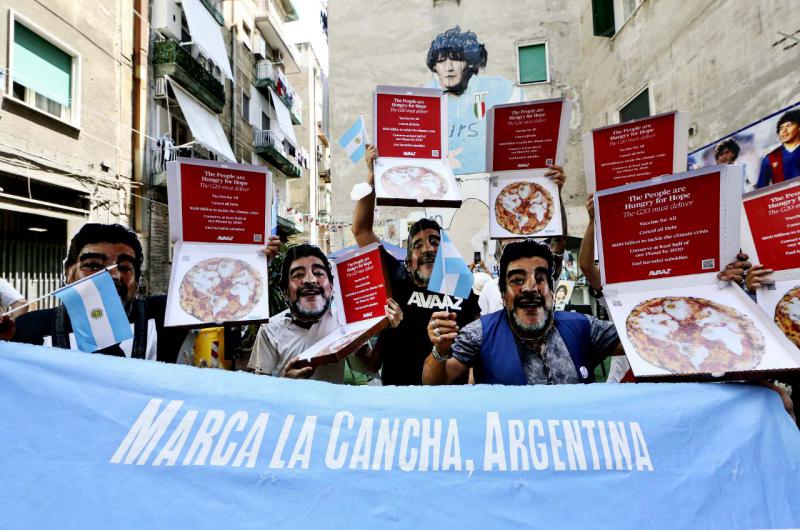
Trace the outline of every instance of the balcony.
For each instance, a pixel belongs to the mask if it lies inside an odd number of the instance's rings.
[[[260,156],[264,158],[281,171],[289,178],[299,178],[302,174],[302,168],[290,154],[286,152],[282,141],[271,130],[262,130],[254,129],[254,138],[253,143],[254,151]]]
[[[291,85],[280,70],[277,70],[269,60],[261,60],[256,63],[255,82],[255,86],[269,99],[269,93],[268,88],[271,88],[289,110],[290,115],[293,125],[302,125],[302,103]]]
[[[168,75],[182,86],[211,110],[219,114],[223,111],[225,104],[225,94],[224,85],[210,73],[187,51],[174,40],[168,39],[155,42],[153,48],[151,61],[154,69],[154,75],[158,77]]]
[[[329,157],[318,153],[317,160],[317,165],[319,176],[324,182],[329,183],[331,182],[330,161]]]
[[[284,31],[284,22],[288,20],[297,20],[297,15],[291,0],[281,0],[283,13],[276,6],[273,0],[259,0],[255,22],[258,29],[265,37],[270,47],[277,50],[286,69],[295,73],[300,71],[300,61],[298,55],[297,47],[289,41]],[[289,16],[290,10],[294,15],[294,19]],[[287,7],[292,8],[287,11]]]

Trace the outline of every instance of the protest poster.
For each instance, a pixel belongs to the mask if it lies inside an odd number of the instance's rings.
[[[448,162],[447,107],[444,94],[440,89],[404,87],[377,86],[374,93],[374,135],[378,156],[374,163],[376,199],[378,205],[413,206],[459,207],[461,203],[461,193]]]
[[[514,238],[522,236],[548,237],[562,234],[564,229],[562,222],[560,193],[557,185],[545,175],[550,165],[563,165],[566,142],[568,138],[572,101],[564,99],[553,99],[500,105],[490,108],[488,114],[487,159],[487,172],[491,174],[489,186],[490,238]]]
[[[800,101],[774,112],[735,131],[729,133],[691,152],[688,157],[689,168],[694,169],[716,164],[729,163],[735,162],[744,166],[745,172],[744,191],[748,192],[756,189],[763,165],[770,165],[769,154],[781,148],[780,136],[776,133],[778,120],[787,112],[800,110]],[[769,179],[762,186],[770,184],[773,180]],[[770,171],[764,168],[765,173]],[[719,155],[714,154],[719,150]]]
[[[119,530],[159,527],[217,530],[221,528],[333,528],[432,527],[495,528],[511,520],[543,528],[592,529],[615,513],[614,528],[800,528],[800,498],[795,494],[800,467],[800,434],[774,391],[752,384],[670,384],[526,386],[353,387],[216,370],[207,370],[0,342],[0,400],[27,405],[0,407],[0,443],[9,456],[0,460],[1,528],[111,528]],[[235,511],[219,508],[227,499],[235,499]]]
[[[391,294],[388,280],[381,256],[382,246],[377,242],[364,247],[352,250],[336,257],[331,260],[334,281],[333,288],[337,320],[340,327],[297,356],[303,365],[312,366],[335,363],[351,354],[389,324],[384,312],[384,308]]]
[[[677,111],[599,128],[585,134],[583,138],[584,164],[586,179],[586,186],[589,193],[687,170],[687,150],[689,119],[689,113]]]
[[[264,167],[191,159],[179,159],[167,165],[171,240],[175,241],[165,320],[165,326],[198,326],[230,322],[264,322],[269,316],[266,256],[262,253],[269,233],[272,197],[270,172]]]
[[[760,287],[757,291],[757,303],[793,343],[800,348],[800,182],[792,180],[748,193],[743,198],[742,249],[749,255],[751,263],[760,264],[774,271],[771,275],[772,284]]]
[[[637,380],[759,378],[771,371],[800,369],[800,354],[740,287],[717,281],[716,272],[735,259],[740,247],[739,226],[740,219],[742,167],[729,165],[712,167],[601,191],[594,196],[601,272],[608,309]]]

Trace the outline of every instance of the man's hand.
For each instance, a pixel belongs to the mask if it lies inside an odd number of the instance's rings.
[[[789,395],[780,387],[771,382],[767,381],[756,381],[756,383],[760,385],[770,389],[776,392],[780,397],[784,407],[786,411],[792,419],[792,420],[796,422],[796,417],[793,408],[793,404],[791,399]]]
[[[456,337],[458,331],[458,327],[456,323],[456,313],[443,311],[433,313],[428,326],[428,337],[432,344],[435,345],[440,354],[447,355],[450,353],[450,349]]]
[[[374,185],[374,164],[375,160],[378,156],[376,147],[371,144],[367,144],[366,147],[364,159],[368,169],[368,176],[367,181],[369,185]]]
[[[4,315],[0,320],[0,340],[9,341],[14,337],[15,333],[15,321],[8,315]]]
[[[589,223],[594,223],[595,218],[594,209],[594,203],[593,198],[594,194],[590,194],[586,200],[585,205],[589,218]]]
[[[266,256],[268,264],[277,256],[280,250],[281,244],[280,237],[273,235],[268,238],[267,246],[260,251]]]
[[[566,176],[562,167],[558,165],[552,164],[547,166],[549,170],[545,172],[545,176],[550,178],[558,187],[560,191],[566,179]]]
[[[745,274],[751,267],[751,263],[748,261],[749,257],[746,253],[739,253],[737,256],[737,261],[728,264],[725,269],[719,272],[717,276],[720,281],[732,281],[739,284],[743,283]]]
[[[298,365],[302,363],[297,357],[288,362],[281,374],[281,377],[297,379],[307,379],[313,375],[315,371],[315,367],[309,366],[299,367]]]
[[[403,317],[403,312],[399,304],[391,298],[389,298],[385,307],[386,316],[388,317],[391,328],[397,328],[402,321]]]
[[[746,287],[749,292],[754,292],[761,287],[770,285],[774,285],[774,280],[772,280],[770,276],[774,269],[768,269],[759,264],[751,267],[746,274]]]

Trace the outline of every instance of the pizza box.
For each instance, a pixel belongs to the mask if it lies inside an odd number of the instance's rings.
[[[740,247],[739,222],[743,167],[730,165],[710,167],[599,191],[594,195],[601,274],[608,309],[636,378],[640,381],[746,379],[774,376],[777,372],[800,369],[800,354],[770,320],[740,288],[717,280],[717,272],[735,259]]]
[[[391,296],[391,290],[382,256],[382,245],[375,243],[345,253],[332,260],[334,301],[339,327],[303,352],[297,357],[307,366],[335,363],[351,354],[363,345],[373,336],[390,324],[384,312],[384,307]]]
[[[529,171],[497,174],[491,176],[489,182],[489,203],[490,211],[489,234],[491,238],[548,237],[563,234],[560,196],[558,186],[549,178],[543,175],[546,170],[538,169]]]
[[[686,171],[689,118],[689,112],[676,111],[595,129],[583,136],[584,162],[587,192],[591,193],[660,176]]]
[[[566,146],[569,135],[572,104],[571,100],[560,98],[496,105],[489,109],[487,119],[486,170],[492,174],[539,169],[546,169],[548,165],[564,165]]]
[[[763,286],[757,290],[757,303],[796,346],[800,346],[800,181],[790,180],[747,193],[743,196],[742,235],[742,248],[750,257],[751,264],[760,264],[775,271],[771,275],[772,284]]]
[[[165,326],[183,326],[202,327],[228,322],[265,322],[268,318],[268,279],[266,258],[262,252],[269,234],[272,192],[271,174],[266,167],[192,159],[178,159],[167,164],[167,179],[169,200],[170,236],[175,243],[165,319]]]
[[[376,86],[373,99],[374,135],[378,156],[374,163],[376,200],[378,205],[451,207],[458,208],[461,204],[461,193],[449,163],[448,154],[448,129],[446,97],[441,89],[427,88],[387,86]]]

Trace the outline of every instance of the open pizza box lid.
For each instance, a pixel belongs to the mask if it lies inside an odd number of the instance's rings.
[[[491,176],[489,184],[490,238],[546,237],[563,235],[564,228],[561,213],[561,199],[557,185],[545,175],[550,164],[563,165],[569,132],[572,102],[562,98],[497,105],[489,109],[487,119],[486,167]]]
[[[690,117],[688,112],[674,111],[671,112],[595,129],[583,136],[584,162],[587,192],[591,193],[660,176],[686,171],[687,167],[687,150],[689,121]]]
[[[303,352],[297,357],[308,366],[335,363],[351,354],[363,345],[373,336],[389,325],[388,319],[385,315],[384,308],[391,295],[391,290],[382,256],[382,245],[374,243],[359,249],[355,249],[332,260],[334,283],[334,299],[339,327],[335,330]]]
[[[800,369],[800,353],[766,315],[739,287],[716,280],[717,271],[735,259],[740,247],[739,222],[743,167],[729,165],[711,167],[600,191],[594,197],[601,273],[608,309],[637,380],[702,380],[759,378],[779,371]]]
[[[377,86],[373,97],[374,139],[379,156],[374,163],[376,199],[377,205],[404,206],[459,207],[462,201],[460,190],[449,164],[448,149],[448,125],[446,97],[441,89],[411,87]]]
[[[751,264],[760,264],[774,271],[771,275],[772,284],[763,286],[757,290],[757,303],[788,337],[796,345],[800,345],[800,180],[790,180],[747,193],[743,197],[742,210],[742,248],[750,257]]]
[[[269,233],[272,193],[271,174],[265,167],[191,159],[180,159],[167,164],[170,222],[170,237],[175,242],[164,326],[190,326],[196,328],[218,325],[227,322],[248,323],[263,322],[268,319],[268,274],[266,258],[262,252]]]

